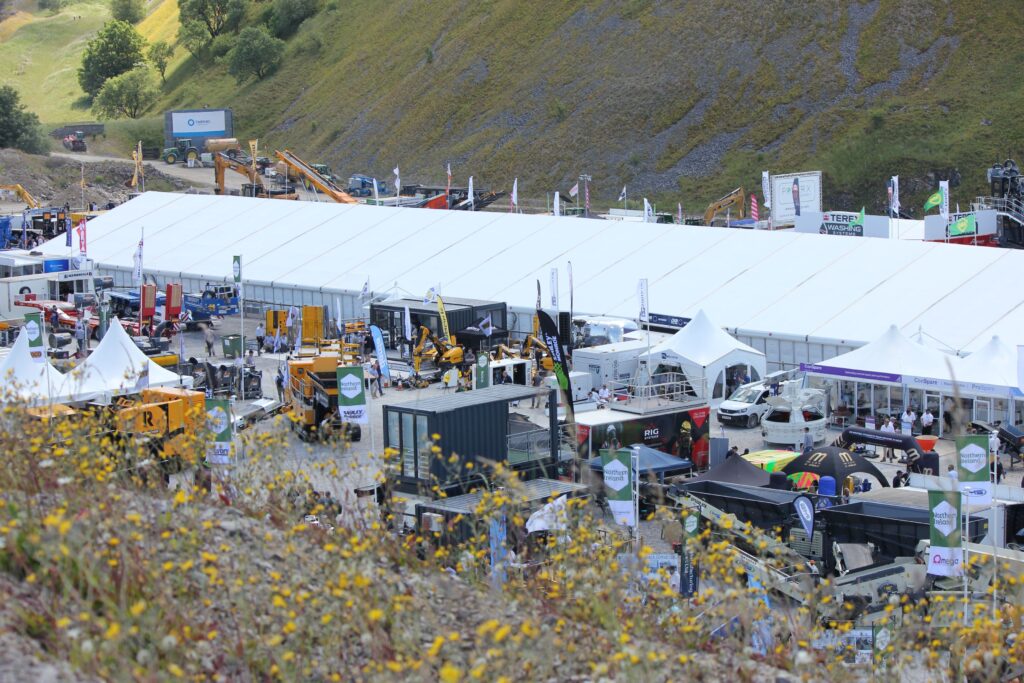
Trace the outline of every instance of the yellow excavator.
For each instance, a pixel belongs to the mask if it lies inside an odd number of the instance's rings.
[[[440,370],[463,364],[464,358],[463,348],[455,343],[454,337],[449,343],[441,340],[426,326],[421,325],[419,341],[413,351],[413,366],[414,374],[419,374],[423,360],[433,360]],[[432,343],[433,349],[427,349],[425,347],[428,340]]]
[[[338,203],[353,204],[360,203],[357,199],[353,197],[322,175],[310,164],[304,161],[289,150],[275,152],[277,158],[320,192],[326,195]]]
[[[215,182],[215,193],[221,195],[226,194],[225,187],[225,171],[230,170],[245,176],[256,189],[256,197],[292,200],[298,200],[298,193],[273,193],[266,188],[260,175],[253,167],[233,158],[222,152],[216,152],[214,156]]]
[[[12,185],[0,185],[0,191],[6,191],[14,193],[18,197],[31,209],[37,209],[41,207],[39,203],[21,184],[14,184]]]
[[[735,207],[733,217],[737,219],[741,219],[745,218],[746,197],[744,189],[741,187],[734,190],[718,200],[710,204],[705,212],[703,219],[703,225],[711,227],[717,214],[728,209]]]

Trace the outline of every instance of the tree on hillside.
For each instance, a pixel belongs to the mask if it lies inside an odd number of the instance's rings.
[[[199,58],[204,48],[211,40],[208,32],[201,22],[194,20],[186,20],[180,24],[177,34],[177,40],[178,44],[185,48],[193,57]]]
[[[0,148],[16,148],[31,153],[41,154],[46,153],[48,145],[40,126],[38,118],[36,114],[27,110],[20,100],[19,94],[12,86],[0,86]]]
[[[99,118],[138,118],[143,112],[156,98],[158,91],[153,73],[148,66],[142,65],[106,81],[94,100],[93,109]]]
[[[236,28],[244,15],[245,7],[244,0],[179,0],[180,16],[201,22],[205,27],[211,40],[225,31]]]
[[[138,24],[146,15],[146,9],[145,0],[111,0],[111,13],[114,19],[126,22],[132,24]]]
[[[247,27],[238,35],[238,43],[231,52],[229,71],[236,79],[240,83],[251,75],[260,80],[277,69],[283,57],[284,49],[284,41],[273,37],[262,27]]]
[[[146,41],[133,26],[123,21],[114,20],[104,25],[95,38],[87,44],[81,67],[78,71],[78,80],[84,91],[91,97],[95,97],[107,79],[117,76],[132,69],[144,60],[143,53]]]
[[[304,20],[316,13],[319,7],[319,0],[275,0],[273,7],[273,14],[272,25],[274,33],[277,37],[284,38],[292,34]]]
[[[148,60],[154,67],[160,75],[162,82],[165,82],[165,72],[169,62],[173,55],[173,47],[164,41],[157,41],[151,45],[147,53]]]

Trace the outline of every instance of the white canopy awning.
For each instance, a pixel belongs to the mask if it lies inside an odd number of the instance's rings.
[[[100,343],[84,362],[66,376],[70,392],[83,397],[91,393],[101,392],[112,396],[135,393],[146,387],[161,386],[177,386],[183,383],[182,377],[164,368],[153,361],[142,352],[123,328],[117,318],[113,318],[108,329]],[[184,384],[191,386],[191,378],[185,378]]]
[[[3,388],[0,399],[4,401],[25,401],[35,404],[67,401],[66,396],[61,392],[65,377],[45,359],[41,362],[32,358],[30,350],[27,330],[23,327],[9,353],[0,364],[0,378]]]
[[[1003,393],[1008,392],[1018,397],[1023,395],[1018,385],[1018,360],[1016,350],[1006,344],[996,335],[984,346],[960,361],[957,373],[957,380],[966,392],[985,395],[995,395],[986,391],[977,391],[981,387],[992,387]]]

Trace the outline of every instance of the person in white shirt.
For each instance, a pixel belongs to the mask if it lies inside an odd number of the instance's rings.
[[[610,400],[610,392],[606,384],[604,384],[598,393],[598,408],[604,408]]]
[[[957,469],[952,463],[947,466],[947,474],[951,479],[955,480],[959,480],[959,473]]]
[[[904,411],[901,417],[901,428],[910,432],[912,432],[913,424],[916,419],[916,413],[908,406]]]
[[[934,417],[929,409],[926,409],[921,417],[922,429],[922,435],[931,435],[932,431],[932,425],[934,421]]]
[[[880,431],[895,434],[895,427],[890,417],[886,417],[883,424],[880,428]],[[896,461],[893,448],[889,447],[886,447],[884,453],[883,461]]]

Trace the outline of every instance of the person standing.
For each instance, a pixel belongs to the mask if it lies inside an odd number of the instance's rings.
[[[379,397],[383,397],[383,373],[380,364],[379,360],[375,359],[373,363],[373,369],[376,376],[377,394]]]
[[[275,379],[275,383],[279,402],[284,403],[284,395],[283,397],[285,383],[283,367],[279,366]]]
[[[959,481],[959,473],[955,465],[949,464],[947,467],[947,474],[951,479]]]
[[[932,425],[934,421],[934,417],[931,412],[931,410],[926,408],[921,417],[922,435],[932,435]]]
[[[913,425],[916,419],[916,414],[910,406],[907,406],[901,416],[901,429],[912,434],[913,429]]]
[[[206,325],[204,332],[204,340],[207,350],[208,357],[215,357],[214,348],[216,339],[211,325]]]
[[[78,347],[78,354],[80,358],[86,357],[88,350],[87,326],[81,314],[75,324],[75,334]]]
[[[257,351],[258,355],[262,355],[262,351],[264,348],[265,339],[266,335],[264,326],[261,321],[257,326],[255,332],[255,336],[257,343]]]
[[[898,469],[896,474],[893,478],[891,484],[893,488],[899,488],[903,486],[903,471]]]
[[[52,305],[49,314],[49,320],[50,328],[51,332],[55,332],[59,331],[59,327],[60,319],[58,310],[56,305]]]
[[[804,432],[802,444],[802,453],[806,454],[806,453],[814,449],[814,439],[808,427],[804,427]]]
[[[531,399],[531,408],[538,408],[538,401],[541,400],[541,393],[542,391],[541,386],[543,379],[542,372],[538,370],[534,375],[531,382],[532,386],[534,389],[534,393]]]
[[[884,421],[883,425],[880,427],[880,431],[895,435],[895,427],[890,417],[887,416]],[[894,449],[891,446],[887,446],[884,451],[883,461],[895,461]]]

